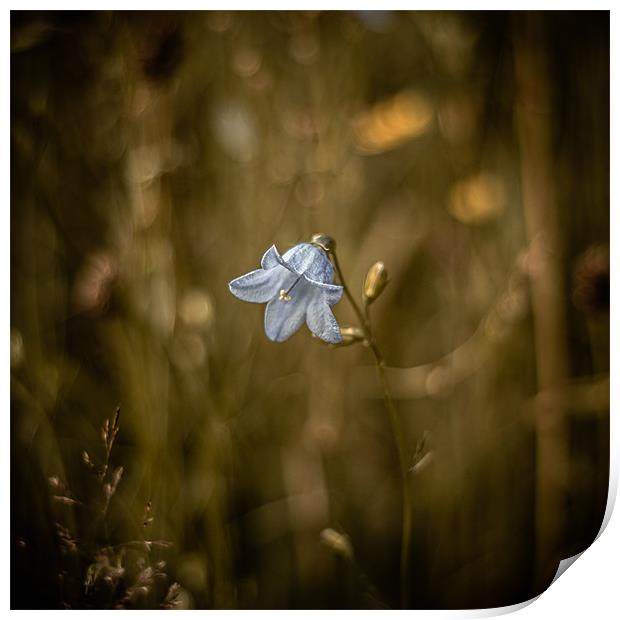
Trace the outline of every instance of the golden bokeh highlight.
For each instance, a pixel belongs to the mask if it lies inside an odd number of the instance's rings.
[[[358,115],[354,121],[354,127],[357,149],[364,154],[375,154],[393,149],[428,132],[433,122],[434,112],[431,102],[426,96],[416,90],[404,90],[391,98],[377,103],[368,110]]]
[[[499,177],[489,172],[483,172],[457,182],[450,192],[448,206],[449,213],[460,222],[466,224],[480,224],[496,218],[505,209],[506,197],[505,189]]]

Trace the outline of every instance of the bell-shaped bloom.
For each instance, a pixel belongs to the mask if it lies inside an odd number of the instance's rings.
[[[268,249],[261,261],[261,268],[233,280],[229,284],[230,291],[241,300],[257,303],[266,303],[264,324],[267,337],[272,341],[279,342],[285,341],[297,331],[305,321],[314,335],[329,343],[340,343],[342,339],[340,328],[330,308],[342,298],[343,286],[333,284],[334,273],[332,265],[325,251],[319,247],[308,243],[302,243],[289,250],[281,257],[274,245]]]

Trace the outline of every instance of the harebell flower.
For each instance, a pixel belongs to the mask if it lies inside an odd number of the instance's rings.
[[[334,270],[325,250],[318,244],[302,243],[293,247],[281,256],[274,245],[267,250],[261,259],[261,268],[250,272],[233,280],[229,284],[230,291],[241,300],[257,303],[266,303],[264,324],[266,336],[274,342],[283,342],[289,338],[306,322],[311,332],[323,341],[334,344],[343,342],[339,326],[330,308],[342,298],[343,286],[333,284]]]

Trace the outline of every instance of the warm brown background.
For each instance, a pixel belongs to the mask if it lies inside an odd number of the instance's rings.
[[[397,607],[401,493],[396,452],[367,349],[328,349],[303,329],[285,344],[269,343],[262,330],[262,308],[240,302],[227,291],[227,281],[255,267],[272,242],[282,251],[320,231],[336,238],[343,268],[357,296],[367,267],[384,259],[392,281],[374,308],[377,330],[412,458],[423,435],[427,456],[409,476],[414,495],[411,603],[417,607],[488,607],[519,602],[541,591],[560,559],[584,549],[597,533],[606,503],[608,472],[609,340],[609,13],[13,13],[11,31],[11,459],[12,607],[158,606],[172,580],[181,584],[174,603],[186,607]],[[98,521],[102,488],[80,454],[102,461],[99,428],[120,403],[120,431],[110,461],[125,468],[104,521]],[[320,539],[327,527],[349,537],[355,559],[348,561]],[[122,543],[146,539],[173,543],[131,552]],[[354,321],[345,300],[334,309],[343,325]]]

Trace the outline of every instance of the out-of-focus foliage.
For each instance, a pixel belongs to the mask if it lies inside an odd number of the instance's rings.
[[[81,453],[101,456],[100,427],[121,404],[121,423],[111,460],[123,469],[97,541],[100,566],[114,565],[104,550],[144,538],[145,506],[149,507],[148,540],[170,541],[163,570],[177,607],[396,607],[401,499],[397,456],[368,351],[359,345],[329,349],[303,329],[283,345],[264,337],[262,307],[244,304],[228,293],[227,281],[257,267],[262,252],[275,242],[281,251],[322,231],[337,239],[340,261],[355,295],[361,295],[366,270],[380,259],[391,280],[372,310],[410,450],[413,509],[411,600],[415,607],[487,607],[518,602],[536,593],[537,426],[541,339],[530,284],[546,248],[525,229],[524,203],[533,204],[525,176],[527,128],[514,120],[528,113],[514,70],[519,49],[541,48],[547,61],[549,164],[562,255],[556,282],[566,317],[567,379],[559,391],[570,459],[562,509],[567,519],[556,558],[582,551],[600,527],[607,495],[609,363],[609,13],[555,14],[377,12],[11,13],[11,500],[12,606],[108,605],[84,596],[97,571],[84,556],[69,569],[62,551],[81,532],[79,506],[54,500],[50,476],[82,500],[98,489]],[[342,325],[354,325],[355,316],[344,300],[333,309]],[[514,36],[526,18],[539,24],[525,39]],[[68,578],[79,592],[70,599],[63,588]],[[155,556],[148,578],[163,567]]]

